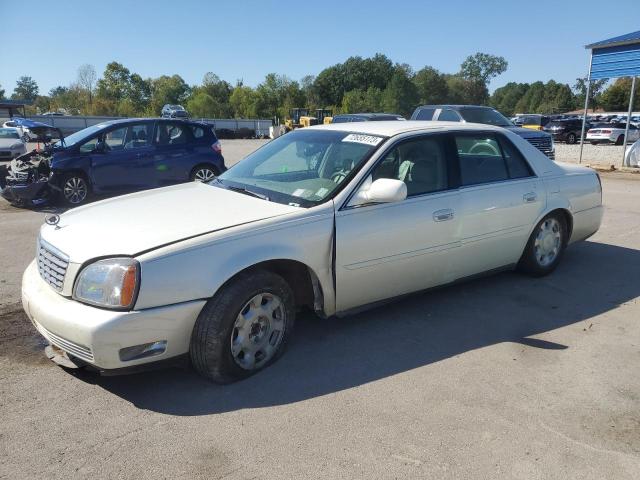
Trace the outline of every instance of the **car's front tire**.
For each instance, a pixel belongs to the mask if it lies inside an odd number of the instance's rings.
[[[549,274],[556,268],[560,261],[567,243],[567,225],[564,217],[561,213],[554,212],[544,217],[536,226],[532,232],[518,265],[518,269],[533,276],[543,276]]]
[[[190,355],[193,367],[201,375],[217,383],[230,383],[247,377],[259,371],[277,360],[282,354],[291,335],[295,321],[295,305],[293,292],[285,280],[277,274],[261,269],[240,274],[223,287],[207,303],[199,315],[192,333],[190,345]]]
[[[567,136],[567,144],[575,144],[577,139],[577,138],[576,134],[572,133],[569,133]]]
[[[91,190],[89,182],[83,175],[76,173],[70,173],[64,177],[61,183],[61,199],[66,206],[73,207],[78,206],[86,202],[91,194]]]

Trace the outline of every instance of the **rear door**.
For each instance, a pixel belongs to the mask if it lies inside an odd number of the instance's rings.
[[[157,121],[154,137],[154,165],[156,178],[159,185],[169,185],[187,181],[193,164],[193,156],[197,153],[192,133],[188,123],[177,121]]]
[[[500,133],[457,133],[453,135],[457,150],[461,182],[459,212],[461,246],[455,260],[456,276],[460,278],[516,263],[522,254],[533,224],[541,213],[545,205],[546,193],[542,184],[517,148]]]
[[[457,245],[459,195],[450,168],[450,146],[445,135],[430,135],[403,140],[386,152],[370,173],[372,182],[383,177],[403,180],[407,185],[408,196],[404,201],[393,203],[346,206],[336,212],[336,307],[341,311],[387,298],[435,286],[452,280],[451,264]]]

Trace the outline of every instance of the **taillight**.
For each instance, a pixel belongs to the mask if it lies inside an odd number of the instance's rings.
[[[212,149],[217,153],[222,154],[222,146],[220,142],[221,141],[216,141],[216,142],[212,144]]]
[[[611,132],[611,130],[607,130],[609,129],[605,130],[601,130],[600,133],[605,134],[610,134]]]

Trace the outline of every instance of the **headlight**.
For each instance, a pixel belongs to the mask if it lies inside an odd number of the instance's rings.
[[[126,257],[104,259],[97,261],[85,267],[79,274],[74,287],[73,298],[82,302],[101,307],[126,310],[133,307],[139,286],[139,264],[136,260]]]

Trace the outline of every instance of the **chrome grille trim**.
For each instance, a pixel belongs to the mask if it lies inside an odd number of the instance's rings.
[[[94,362],[94,357],[91,348],[81,345],[61,337],[47,330],[41,324],[37,324],[40,332],[49,342],[68,353],[81,359],[90,362]]]
[[[555,160],[555,153],[552,146],[552,138],[537,137],[532,138],[525,138],[531,145],[535,147],[543,153],[548,157]]]
[[[41,278],[51,285],[56,291],[62,291],[65,277],[69,261],[69,257],[39,238],[37,245],[37,260],[38,268]]]

